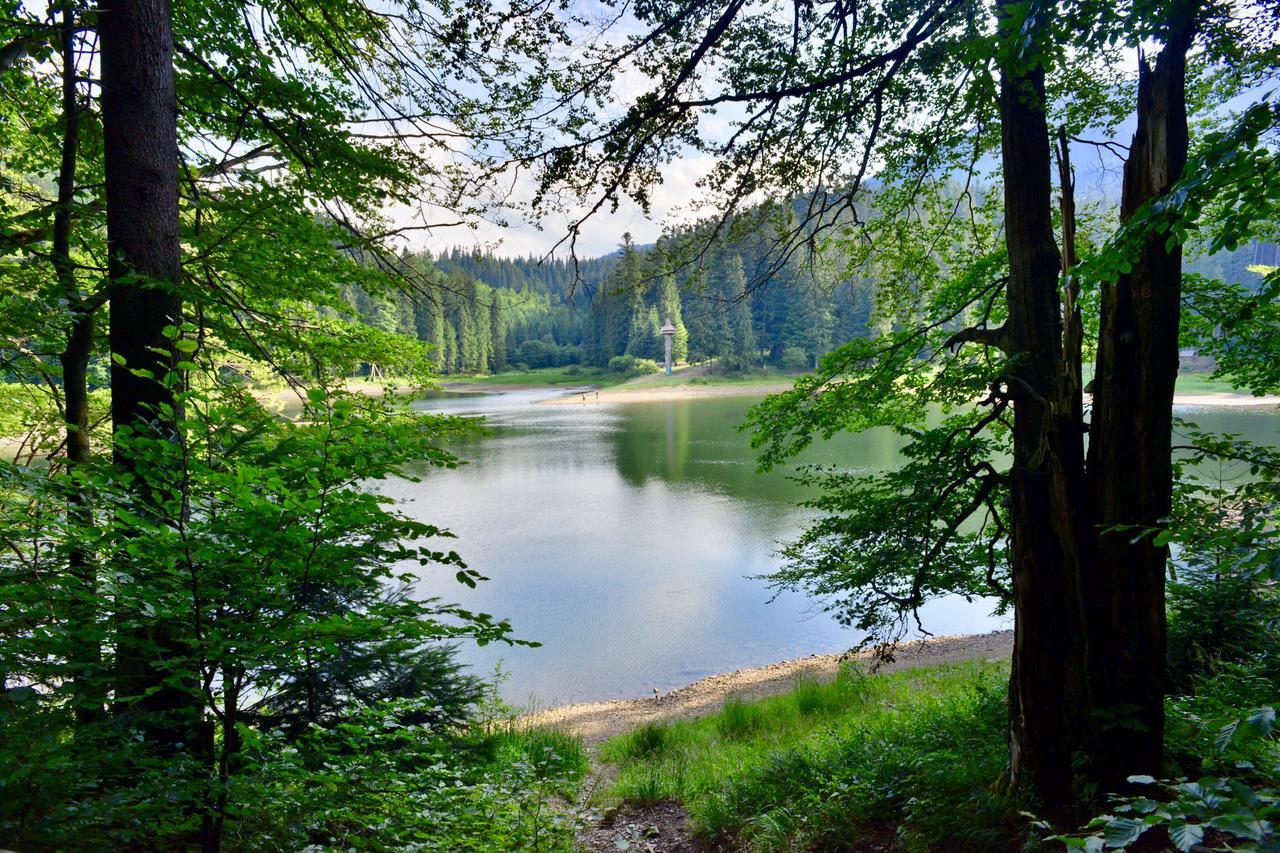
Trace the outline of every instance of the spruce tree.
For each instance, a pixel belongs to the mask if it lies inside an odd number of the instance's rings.
[[[678,362],[687,360],[689,352],[689,333],[684,323],[680,303],[680,296],[674,276],[668,273],[662,277],[659,290],[658,307],[661,322],[674,324],[676,330],[672,338],[672,360]]]
[[[646,359],[651,354],[649,321],[643,283],[637,282],[630,288],[628,314],[629,320],[626,349],[627,354]]]
[[[489,305],[489,324],[492,354],[492,368],[494,372],[502,372],[508,369],[506,346],[506,332],[504,326],[503,318],[497,291],[493,291]]]

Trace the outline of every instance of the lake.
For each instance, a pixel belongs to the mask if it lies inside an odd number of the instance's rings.
[[[484,417],[491,434],[457,441],[452,449],[469,463],[453,470],[425,470],[423,481],[388,480],[379,490],[403,501],[403,512],[452,530],[459,538],[450,545],[489,580],[473,591],[456,583],[450,571],[424,572],[418,591],[511,620],[518,637],[543,643],[538,649],[463,644],[459,657],[486,676],[500,660],[507,677],[500,691],[507,701],[545,705],[653,695],[716,673],[849,648],[861,639],[801,596],[784,592],[775,599],[760,576],[778,567],[777,544],[798,534],[806,517],[796,504],[807,492],[780,472],[757,474],[747,435],[736,430],[754,399],[741,397],[642,403],[551,406],[537,402],[562,391],[544,390],[503,393],[441,395],[419,404],[433,411]],[[820,442],[803,459],[871,472],[896,465],[901,440],[886,429]],[[954,598],[932,602],[922,613],[924,628],[937,635],[975,633],[1010,627],[1010,620],[992,615],[994,601]],[[1266,409],[1179,410],[1200,426],[1270,443],[1276,441],[1277,415]]]

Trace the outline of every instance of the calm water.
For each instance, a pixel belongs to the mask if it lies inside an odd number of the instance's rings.
[[[451,529],[460,538],[453,544],[469,565],[492,579],[473,591],[457,584],[448,571],[424,574],[419,590],[512,620],[518,635],[544,644],[536,649],[463,645],[461,659],[487,674],[500,659],[509,676],[502,690],[508,701],[552,703],[641,696],[687,684],[703,676],[804,655],[847,649],[860,638],[798,595],[784,594],[772,602],[765,583],[751,578],[775,569],[777,543],[796,536],[805,518],[795,505],[805,492],[782,473],[757,474],[747,436],[736,430],[752,400],[741,398],[616,405],[548,406],[536,402],[556,392],[543,391],[451,396],[424,401],[426,408],[454,414],[484,415],[491,434],[459,442],[455,450],[470,463],[455,470],[431,470],[420,483],[393,481],[382,485],[413,516]],[[805,459],[869,471],[895,465],[901,441],[885,429],[857,436],[841,436],[812,450]],[[1008,620],[991,616],[993,601],[952,598],[933,603],[923,613],[924,628],[936,634],[972,633],[1008,627]],[[1206,427],[1274,443],[1279,420],[1272,411],[1180,411]]]

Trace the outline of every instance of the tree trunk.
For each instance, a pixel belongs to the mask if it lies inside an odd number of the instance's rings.
[[[161,407],[175,405],[172,389],[161,381],[173,368],[172,344],[162,330],[180,322],[181,301],[176,287],[181,275],[178,197],[178,165],[171,15],[167,0],[105,0],[97,11],[101,47],[102,109],[110,289],[109,301],[114,462],[126,471],[135,467],[127,444],[119,440],[130,432],[160,434],[175,439],[173,425]],[[197,743],[198,709],[192,692],[165,679],[176,668],[184,668],[187,651],[173,622],[163,616],[147,620],[138,612],[124,612],[124,628],[117,647],[117,696],[139,699],[132,709],[150,740],[164,748]],[[153,567],[132,566],[135,590],[160,582]],[[147,483],[136,484],[138,511],[148,513],[151,502]]]
[[[1072,721],[1081,691],[1081,679],[1076,661],[1071,556],[1059,532],[1070,524],[1056,524],[1063,507],[1052,468],[1057,449],[1055,414],[1052,407],[1062,357],[1058,286],[1061,262],[1051,217],[1050,144],[1044,108],[1044,70],[1012,57],[1002,69],[1000,98],[1006,239],[1009,258],[1008,315],[1003,337],[1010,364],[1007,386],[1014,411],[1014,457],[1010,473],[1011,559],[1015,615],[1015,641],[1010,685],[1009,786],[1034,793],[1052,807],[1068,802],[1071,793],[1075,727]]]
[[[1131,774],[1160,774],[1162,767],[1164,716],[1166,548],[1153,540],[1171,510],[1171,407],[1178,366],[1177,346],[1180,306],[1181,248],[1166,249],[1164,234],[1150,235],[1131,271],[1103,290],[1088,469],[1096,503],[1100,558],[1093,583],[1096,593],[1090,626],[1090,670],[1099,728],[1092,750],[1093,773],[1106,787],[1115,787]],[[1192,38],[1191,13],[1182,5],[1153,67],[1140,62],[1137,127],[1125,168],[1121,218],[1127,221],[1143,205],[1164,195],[1181,176],[1187,159],[1188,139],[1185,97],[1185,58]]]
[[[65,407],[67,469],[70,475],[90,461],[87,371],[93,348],[94,330],[93,307],[85,305],[77,286],[71,252],[71,233],[79,142],[79,107],[76,84],[76,28],[73,10],[64,8],[59,32],[62,63],[62,91],[63,139],[53,226],[51,259],[60,289],[72,312],[72,323],[61,359]],[[95,625],[97,585],[96,569],[91,555],[76,542],[68,552],[68,570],[73,592],[68,630],[71,637],[70,659],[77,724],[84,725],[99,721],[103,716],[105,697],[99,680],[100,646]],[[68,500],[68,515],[74,526],[86,528],[94,522],[84,496],[71,484]]]

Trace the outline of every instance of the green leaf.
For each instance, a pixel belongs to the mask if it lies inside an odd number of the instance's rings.
[[[1115,818],[1107,822],[1104,832],[1104,840],[1107,848],[1121,848],[1133,843],[1140,837],[1147,827],[1143,821],[1130,818]]]
[[[1189,851],[1203,840],[1204,832],[1203,828],[1199,825],[1187,823],[1176,823],[1170,826],[1168,833],[1171,841],[1178,850],[1184,852]]]
[[[1233,814],[1217,815],[1209,821],[1209,826],[1215,829],[1237,837],[1252,840],[1258,840],[1262,838],[1264,828],[1259,821],[1251,816]]]

